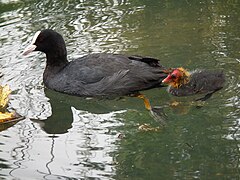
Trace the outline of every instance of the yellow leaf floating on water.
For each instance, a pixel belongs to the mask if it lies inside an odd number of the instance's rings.
[[[143,124],[141,125],[137,128],[141,131],[146,131],[144,132],[151,131],[155,131],[156,132],[160,130],[160,128],[158,127],[152,127],[148,124]]]
[[[9,85],[4,85],[6,86],[0,86],[0,108],[2,108],[2,109],[6,107],[7,104],[9,99],[9,95],[11,92]]]
[[[11,92],[9,85],[1,86],[0,84],[0,123],[5,123],[3,122],[9,121],[15,118],[16,115],[15,112],[7,112],[6,107],[8,103],[9,99],[9,95]]]
[[[15,113],[9,112],[3,112],[5,113],[0,112],[0,123],[2,123],[13,119],[14,117],[15,119]]]
[[[176,107],[176,106],[180,105],[180,102],[176,101],[174,101],[170,103],[170,106]]]

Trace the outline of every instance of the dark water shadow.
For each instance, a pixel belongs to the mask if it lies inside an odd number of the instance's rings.
[[[129,97],[105,98],[87,98],[72,96],[61,93],[56,92],[45,88],[45,93],[48,98],[51,105],[52,111],[52,115],[45,120],[33,120],[34,122],[38,122],[44,131],[49,134],[63,134],[68,132],[68,130],[72,128],[73,116],[72,107],[75,107],[80,110],[92,113],[98,114],[102,114],[111,112],[115,111],[132,109],[149,114],[149,119],[153,121],[153,122],[157,122],[160,126],[166,126],[167,117],[165,113],[164,114],[165,108],[164,106],[154,106],[151,111],[145,110],[144,104],[142,100],[138,98]]]
[[[89,98],[85,98],[67,95],[62,93],[55,92],[51,90],[46,89],[45,92],[46,96],[49,98],[49,102],[51,105],[52,111],[52,115],[45,120],[33,120],[34,122],[38,122],[44,131],[49,134],[60,134],[67,133],[70,128],[71,130],[73,121],[73,116],[72,107],[78,107],[76,108],[88,112],[100,114],[107,113],[112,111],[121,109],[121,107],[119,107],[112,105],[119,99],[115,100]]]

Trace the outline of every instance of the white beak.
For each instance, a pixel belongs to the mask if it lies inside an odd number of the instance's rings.
[[[33,37],[32,42],[31,41],[30,45],[27,46],[24,50],[22,54],[23,55],[27,55],[36,49],[37,46],[33,44],[36,42],[36,41],[38,37],[41,32],[42,31],[37,31]]]
[[[36,49],[36,47],[38,46],[31,44],[25,48],[22,54],[23,55],[27,55]]]

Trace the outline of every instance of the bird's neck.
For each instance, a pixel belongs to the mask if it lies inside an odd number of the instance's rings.
[[[46,67],[44,71],[43,78],[45,84],[51,86],[49,85],[51,81],[50,80],[54,78],[57,74],[65,68],[68,64],[69,63],[67,59],[67,52],[66,48],[65,43],[64,41],[61,41],[57,43],[51,49],[51,50],[45,52],[47,60],[46,63]]]
[[[67,65],[69,63],[67,59],[67,54],[66,49],[61,49],[63,50],[54,51],[51,53],[46,53],[47,63],[46,61],[46,66],[49,67],[53,68],[54,69],[61,69]]]
[[[60,64],[68,63],[67,56],[66,54],[46,54],[47,60],[47,64],[52,65],[58,66]]]
[[[68,62],[66,54],[61,56],[58,55],[58,57],[54,52],[54,55],[49,54],[45,54],[47,55],[47,60],[46,67],[44,71],[43,78],[45,83],[50,79],[54,78],[57,73],[58,73],[67,66],[69,62]]]

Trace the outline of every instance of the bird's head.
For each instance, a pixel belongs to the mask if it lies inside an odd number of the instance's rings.
[[[55,65],[53,66],[65,64],[67,63],[67,52],[65,43],[63,38],[60,34],[53,30],[49,29],[44,29],[46,30],[38,31],[37,31],[33,37],[32,42],[27,46],[23,52],[23,55],[27,55],[32,52],[35,51],[39,51],[45,53],[47,57],[47,64],[50,65]]]
[[[180,67],[181,68],[177,68],[169,70],[168,76],[161,82],[168,84],[173,87],[175,88],[179,88],[180,86],[188,83],[189,81],[190,73],[186,70],[184,68]]]
[[[65,55],[66,51],[65,43],[61,35],[53,30],[49,29],[44,29],[46,30],[38,31],[37,31],[33,37],[32,42],[27,46],[23,52],[23,55],[27,55],[32,52],[35,51],[39,51],[43,52],[47,54]]]

